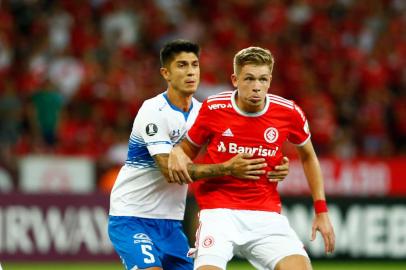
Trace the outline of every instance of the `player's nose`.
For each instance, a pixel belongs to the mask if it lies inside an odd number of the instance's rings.
[[[198,70],[198,68],[191,66],[189,66],[187,70],[187,74],[188,76],[192,76],[196,74],[197,74]]]

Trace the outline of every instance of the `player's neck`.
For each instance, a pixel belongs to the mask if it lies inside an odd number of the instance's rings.
[[[188,112],[191,106],[192,102],[192,94],[188,94],[188,95],[169,89],[167,92],[167,96],[170,102],[175,106],[181,110],[185,112]]]

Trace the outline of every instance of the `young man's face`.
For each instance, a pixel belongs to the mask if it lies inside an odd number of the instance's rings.
[[[199,84],[200,76],[200,71],[199,60],[197,56],[193,53],[185,52],[181,52],[175,56],[174,60],[166,67],[161,68],[161,73],[162,75],[168,83],[169,87],[186,95],[195,93]]]
[[[266,65],[255,65],[249,64],[242,67],[238,75],[234,74],[231,77],[234,88],[235,86],[238,90],[237,103],[238,107],[244,111],[249,112],[259,112],[264,108],[265,104],[266,95],[269,88],[272,77],[270,68]]]

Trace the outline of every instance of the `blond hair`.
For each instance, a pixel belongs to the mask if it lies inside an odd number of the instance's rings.
[[[233,63],[234,73],[238,74],[243,66],[250,64],[255,65],[267,65],[272,73],[274,62],[274,58],[270,51],[266,49],[259,47],[249,47],[239,51],[234,57]]]

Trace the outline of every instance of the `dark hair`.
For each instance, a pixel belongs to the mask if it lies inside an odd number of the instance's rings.
[[[198,58],[200,51],[200,46],[190,41],[179,39],[166,43],[160,51],[160,58],[161,66],[165,66],[169,63],[174,59],[176,55],[182,52],[187,52],[194,53]]]

